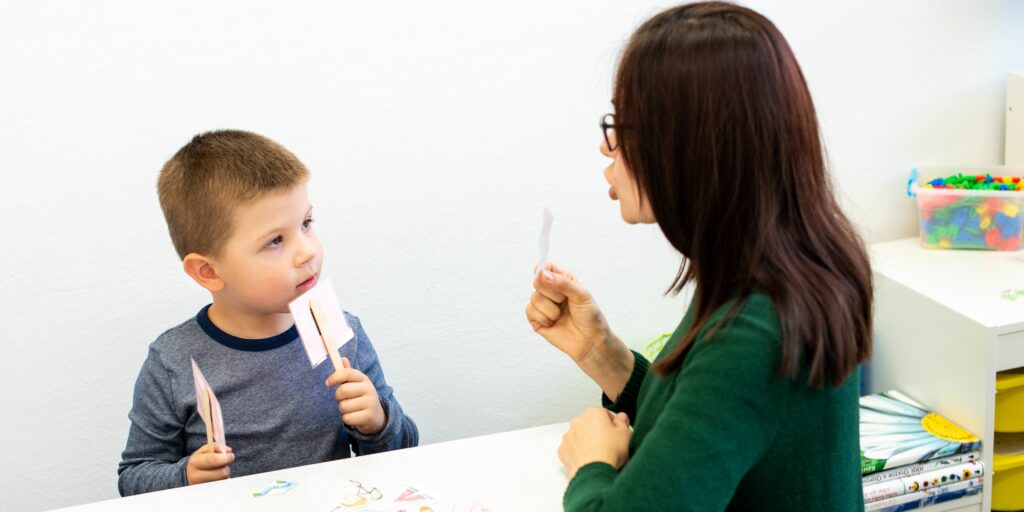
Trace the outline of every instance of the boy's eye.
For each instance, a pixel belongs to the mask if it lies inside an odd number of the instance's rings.
[[[279,246],[283,242],[283,238],[280,234],[273,239],[269,242],[267,243],[266,247],[271,248]]]
[[[308,218],[303,222],[302,227],[304,230],[308,230],[313,222],[314,222],[314,218]]]

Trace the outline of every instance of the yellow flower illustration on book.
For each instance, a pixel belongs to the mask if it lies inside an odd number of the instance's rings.
[[[862,474],[868,473],[975,450],[981,446],[979,438],[937,413],[928,411],[924,407],[898,391],[889,392],[860,397],[860,435]]]

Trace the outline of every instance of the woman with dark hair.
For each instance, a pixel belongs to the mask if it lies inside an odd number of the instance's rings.
[[[863,509],[858,446],[858,366],[871,355],[872,290],[871,273],[863,243],[833,198],[812,100],[800,69],[787,42],[772,23],[754,11],[723,2],[688,4],[662,12],[639,27],[625,49],[616,75],[613,102],[615,113],[604,116],[601,152],[613,161],[604,172],[627,223],[655,223],[684,258],[669,291],[675,293],[692,284],[695,293],[682,321],[653,364],[631,350],[612,332],[588,291],[567,270],[546,262],[525,313],[534,330],[567,355],[603,389],[605,409],[593,408],[571,422],[558,453],[571,478],[564,497],[565,510],[789,510],[844,511]]]

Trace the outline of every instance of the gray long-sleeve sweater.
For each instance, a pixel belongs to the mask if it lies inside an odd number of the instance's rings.
[[[406,416],[386,381],[375,351],[357,317],[344,313],[356,337],[338,350],[342,356],[348,357],[354,367],[368,376],[374,383],[388,420],[380,433],[368,437],[344,425],[332,390],[323,385],[333,368],[328,360],[311,369],[295,327],[279,335],[259,340],[237,338],[217,328],[209,319],[207,306],[191,319],[163,333],[152,343],[135,385],[128,440],[118,468],[120,495],[125,496],[187,485],[185,470],[189,455],[206,443],[205,425],[197,412],[190,358],[195,359],[222,406],[226,440],[236,457],[230,467],[232,477],[339,459],[418,445],[418,430],[412,419]]]

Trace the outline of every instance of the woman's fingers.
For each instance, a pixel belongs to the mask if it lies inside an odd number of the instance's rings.
[[[534,292],[531,296],[531,302],[539,312],[551,321],[555,321],[561,316],[562,310],[562,306],[560,303],[556,302],[539,292]]]
[[[533,285],[536,291],[540,293],[555,303],[561,303],[565,302],[567,298],[566,295],[557,289],[551,286],[551,281],[543,274],[538,274],[534,280]]]
[[[562,274],[572,276],[569,270],[551,261],[545,261],[543,269],[558,274]]]
[[[589,293],[579,280],[571,273],[551,262],[545,262],[544,270],[536,276],[533,283],[536,290],[544,294],[557,303],[561,303],[567,300],[574,303],[586,302],[590,301]]]
[[[528,320],[535,330],[552,326],[555,321],[549,318],[537,309],[535,305],[531,301],[526,308],[526,315]]]

